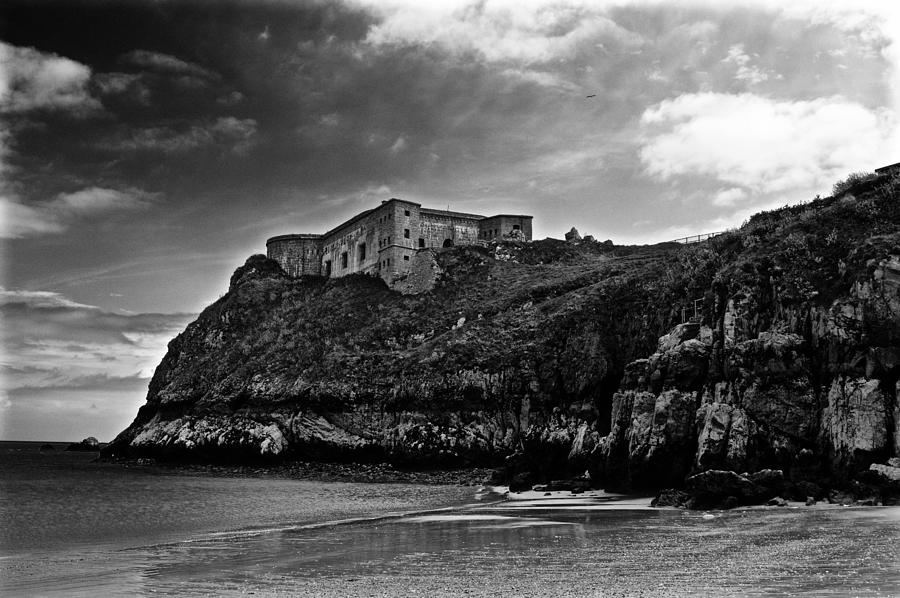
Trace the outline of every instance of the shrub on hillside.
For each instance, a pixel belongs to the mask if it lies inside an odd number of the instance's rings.
[[[866,172],[855,172],[848,175],[846,179],[840,180],[833,184],[832,195],[836,197],[857,185],[874,179],[878,176],[874,173]]]

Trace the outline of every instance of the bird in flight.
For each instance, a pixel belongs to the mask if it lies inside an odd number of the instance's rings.
[[[592,98],[596,97],[596,94],[590,94],[592,95],[587,95],[586,98]]]

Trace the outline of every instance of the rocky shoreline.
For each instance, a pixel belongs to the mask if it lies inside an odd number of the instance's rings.
[[[750,474],[740,474],[726,470],[708,470],[688,478],[683,488],[669,488],[658,492],[650,502],[651,507],[663,508],[670,507],[694,510],[718,510],[761,505],[774,506],[830,504],[844,506],[900,506],[900,459],[892,458],[888,464],[873,464],[869,471],[840,487],[824,487],[810,481],[796,483],[786,479],[782,470],[763,470]],[[587,477],[551,480],[533,485],[520,476],[511,476],[502,469],[481,468],[441,469],[418,470],[398,468],[389,463],[346,463],[301,461],[272,464],[218,464],[171,461],[140,458],[115,460],[126,468],[151,468],[158,471],[201,476],[290,479],[309,481],[387,484],[397,483],[408,484],[507,487],[510,493],[534,492],[547,494],[565,492],[576,495],[600,488]]]
[[[497,470],[484,468],[420,470],[397,468],[389,463],[348,463],[305,461],[298,461],[264,464],[218,464],[137,458],[111,460],[128,468],[152,468],[159,471],[183,474],[210,475],[220,477],[261,478],[276,478],[323,482],[384,483],[400,483],[411,484],[477,486],[491,483],[496,480]]]

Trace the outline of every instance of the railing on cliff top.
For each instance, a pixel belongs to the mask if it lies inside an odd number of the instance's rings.
[[[686,237],[673,240],[672,242],[684,244],[688,244],[702,242],[725,233],[729,231],[720,231],[716,232],[694,235]]]

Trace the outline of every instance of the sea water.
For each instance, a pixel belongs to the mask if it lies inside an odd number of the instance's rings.
[[[40,443],[0,443],[0,595],[29,596],[169,595],[450,596],[771,596],[900,596],[900,510],[896,508],[757,508],[715,513],[649,509],[646,498],[621,497],[598,492],[577,496],[567,493],[510,495],[513,499],[468,487],[401,484],[361,484],[202,475],[156,468],[93,463],[93,454],[38,451]]]

